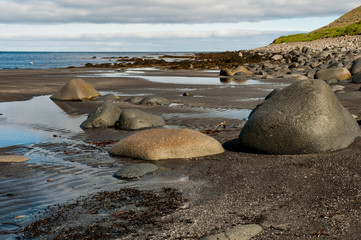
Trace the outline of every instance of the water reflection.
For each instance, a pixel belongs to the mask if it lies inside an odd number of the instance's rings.
[[[255,80],[242,79],[244,80],[233,78],[220,78],[220,82],[224,84],[237,84],[242,85],[242,84],[246,85],[257,84],[265,84],[259,81]]]

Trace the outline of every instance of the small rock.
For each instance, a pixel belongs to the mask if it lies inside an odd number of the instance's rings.
[[[119,129],[126,130],[136,130],[144,128],[159,127],[161,127],[165,125],[165,121],[160,117],[156,115],[149,113],[136,109],[127,109],[123,110],[119,117],[118,121],[115,123],[115,127]]]
[[[95,99],[97,101],[105,101],[103,102],[108,101],[115,101],[117,98],[118,97],[113,94],[106,94],[108,95],[101,96]]]
[[[138,178],[143,176],[148,173],[156,171],[159,169],[156,165],[148,163],[140,163],[142,164],[137,164],[129,166],[126,167],[116,172],[114,175],[116,177],[124,179]]]
[[[124,101],[127,102],[136,104],[140,104],[138,103],[144,99],[144,97],[135,96],[130,98],[129,98]]]
[[[203,238],[203,240],[248,240],[255,236],[263,231],[262,227],[256,224],[250,224],[246,225],[239,225],[232,228],[216,234],[208,236]]]
[[[143,104],[156,105],[165,106],[169,106],[171,104],[170,101],[164,98],[160,97],[155,97],[149,96],[151,97],[146,97],[142,99],[142,100],[138,103],[142,105]]]
[[[183,96],[193,96],[193,94],[189,92],[185,92],[184,94],[183,92]]]

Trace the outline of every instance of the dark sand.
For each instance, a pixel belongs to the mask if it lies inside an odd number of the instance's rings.
[[[63,217],[46,218],[34,225],[30,232],[25,232],[29,238],[34,238],[41,228],[46,230],[39,236],[53,238],[60,233],[59,239],[98,239],[102,237],[109,239],[147,239],[197,239],[238,224],[257,223],[265,229],[253,239],[360,239],[361,215],[361,139],[359,138],[348,148],[334,152],[304,155],[285,155],[281,156],[250,153],[239,151],[234,143],[241,129],[232,127],[240,123],[238,119],[228,119],[222,116],[203,118],[187,118],[182,115],[194,113],[198,114],[219,109],[252,109],[272,90],[269,85],[184,85],[154,83],[138,78],[84,78],[100,91],[115,91],[133,95],[141,93],[157,95],[167,98],[172,102],[182,104],[176,107],[138,106],[122,102],[118,104],[122,107],[136,107],[160,115],[165,114],[167,125],[185,126],[197,130],[212,129],[222,121],[227,120],[227,128],[211,135],[223,144],[226,150],[224,154],[193,159],[161,161],[155,163],[162,170],[145,176],[138,186],[141,191],[133,190],[101,194],[93,197],[87,195],[78,202],[60,208]],[[82,74],[90,69],[65,69],[63,70],[24,70],[0,71],[0,101],[4,102],[29,99],[33,96],[51,94],[75,76]],[[94,147],[82,146],[82,153],[69,151],[66,146],[48,146],[49,149],[57,147],[69,152],[63,158],[71,161],[82,161],[110,173],[117,170],[120,162],[134,162],[130,159],[108,157],[106,153],[111,144]],[[21,179],[37,177],[40,172],[50,173],[61,182],[65,182],[56,168],[52,169],[20,163],[12,164],[0,163],[0,179],[14,178]],[[89,130],[74,137],[85,142],[117,141],[133,133],[111,129]],[[342,99],[343,104],[353,114],[361,117],[360,98]],[[86,114],[96,103],[71,103],[71,111]],[[194,76],[212,76],[217,77],[215,73],[205,73],[194,71],[176,71],[172,72],[159,72],[155,74],[174,74]],[[11,196],[11,185],[8,189],[0,188],[0,198],[4,201]],[[0,149],[0,153],[27,152],[26,148],[19,151],[17,146]],[[358,90],[360,84],[341,83],[347,92]],[[290,79],[262,80],[279,84],[290,84]],[[79,156],[88,150],[92,152],[92,156],[85,160]],[[190,90],[193,94],[202,97],[183,97],[182,93]],[[0,239],[10,236],[9,231],[0,230]],[[129,207],[124,209],[105,199],[110,199]],[[136,202],[137,208],[130,208],[130,200]],[[112,214],[105,214],[98,210],[113,210]],[[68,184],[70,188],[75,186],[78,180]],[[127,185],[134,187],[131,180]],[[61,225],[63,230],[55,229]],[[35,192],[37,187],[35,183],[33,187]]]

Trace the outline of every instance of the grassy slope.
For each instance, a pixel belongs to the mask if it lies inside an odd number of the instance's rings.
[[[286,36],[282,36],[274,40],[273,44],[274,43],[300,42],[301,41],[311,41],[323,38],[327,38],[338,37],[348,35],[361,35],[361,5],[337,19],[333,22],[326,26],[316,30],[309,33],[304,33]]]

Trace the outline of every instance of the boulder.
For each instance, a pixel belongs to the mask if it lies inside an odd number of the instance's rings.
[[[355,75],[361,72],[361,57],[359,58],[354,61],[353,61],[352,65],[350,69],[351,74],[354,75]]]
[[[119,118],[120,115],[122,111],[121,110],[116,104],[109,101],[107,101],[100,104],[93,109],[90,113],[87,118],[80,126],[80,127],[84,129],[91,128],[95,128],[102,127],[100,128],[114,127],[116,122]]]
[[[211,137],[194,130],[186,129],[149,129],[134,134],[116,143],[109,151],[111,154],[146,160],[179,159],[177,158],[191,158],[203,156],[219,154],[225,152],[222,146],[218,141]]]
[[[220,71],[220,75],[223,76],[232,76],[238,73],[244,73],[249,75],[253,75],[253,73],[243,66],[238,66],[238,67],[231,69],[223,69]]]
[[[338,81],[347,80],[351,77],[351,74],[347,68],[328,68],[326,69],[321,69],[317,71],[314,78],[316,79],[327,80],[333,79],[337,79]]]
[[[168,106],[170,105],[170,101],[162,97],[156,97],[148,96],[150,97],[146,97],[142,99],[139,103],[140,104],[157,105],[164,106]]]
[[[253,110],[246,124],[239,135],[238,141],[239,145],[255,151],[271,154],[294,154],[315,153],[335,150],[345,148],[351,144],[361,133],[358,124],[348,111],[343,107],[330,88],[328,84],[321,80],[305,80],[293,84],[276,93]]]
[[[132,97],[131,97],[125,100],[125,102],[133,103],[134,104],[140,104],[138,103],[144,99],[144,97],[136,96]]]
[[[148,173],[156,171],[159,169],[156,165],[149,163],[141,163],[139,164],[131,165],[124,168],[118,171],[114,174],[115,177],[125,179],[138,178],[143,176]]]
[[[352,77],[351,80],[352,83],[361,83],[361,72],[357,74]]]
[[[116,95],[112,94],[106,94],[108,95],[101,96],[95,99],[97,101],[113,101],[117,100],[118,97]]]
[[[87,100],[95,97],[100,96],[99,92],[93,87],[88,83],[82,79],[72,79],[65,85],[60,89],[53,95],[52,94],[51,99],[58,100],[68,101]]]
[[[119,129],[126,130],[136,130],[144,128],[160,127],[165,125],[165,121],[160,117],[153,114],[149,113],[136,109],[126,109],[124,110],[123,110],[119,117],[118,121],[115,123],[115,127]]]

